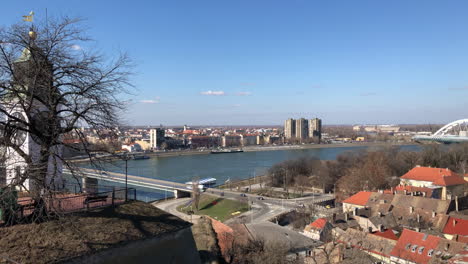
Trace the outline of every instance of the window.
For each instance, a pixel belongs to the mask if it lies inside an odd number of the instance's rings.
[[[411,249],[412,252],[416,252],[416,250],[418,246],[419,245],[413,245]]]
[[[434,250],[432,249],[429,250],[427,255],[430,257],[433,255]]]
[[[419,247],[418,252],[418,254],[422,254],[423,250],[424,252],[424,247]]]
[[[406,250],[409,250],[411,246],[411,245],[409,242],[405,247]]]

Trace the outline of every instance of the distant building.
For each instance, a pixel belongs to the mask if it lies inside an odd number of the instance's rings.
[[[237,135],[225,135],[227,136],[223,136],[221,140],[223,141],[221,143],[222,147],[238,147],[242,145],[242,137]]]
[[[218,147],[220,144],[220,139],[219,137],[211,136],[189,136],[188,140],[188,144],[192,147],[190,148],[199,148],[203,147],[207,148]]]
[[[308,130],[309,132],[308,122],[309,121],[303,118],[299,118],[301,119],[296,120],[296,138],[301,139],[299,140],[307,139],[309,135]]]
[[[125,145],[127,144],[122,145],[122,149],[127,151],[130,152],[141,152],[142,150],[142,149],[140,145],[136,143],[132,143],[132,144]]]
[[[138,140],[134,142],[138,144],[141,146],[142,150],[149,150],[151,149],[150,140],[148,139],[141,139],[143,140]]]
[[[285,121],[284,130],[285,135],[286,139],[290,139],[295,137],[296,135],[296,120],[291,118]]]
[[[322,120],[318,118],[314,118],[309,121],[309,137],[318,139],[320,141],[322,137]]]
[[[257,143],[257,135],[253,134],[252,134],[241,135],[242,139],[242,146],[256,145]]]
[[[160,128],[150,129],[150,147],[153,149],[158,149],[161,145],[164,140],[165,134],[165,130]]]

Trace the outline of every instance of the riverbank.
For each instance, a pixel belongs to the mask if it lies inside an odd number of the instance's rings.
[[[264,146],[248,146],[242,148],[244,152],[276,151],[283,150],[294,150],[309,149],[332,148],[362,147],[376,147],[399,146],[404,146],[419,145],[413,142],[403,142],[399,143],[387,142],[355,142],[351,143],[329,144],[315,144],[293,145]],[[158,157],[171,157],[193,155],[201,155],[210,154],[211,150],[182,150],[178,151],[156,152],[149,152],[143,154],[151,158]],[[75,163],[89,162],[89,158],[83,159],[70,159],[67,161]],[[122,158],[110,156],[103,156],[102,159],[106,159],[117,160]],[[229,153],[225,154],[228,155]]]
[[[354,142],[352,143],[326,144],[315,144],[293,145],[269,146],[250,146],[242,148],[246,152],[266,151],[285,150],[311,149],[324,148],[335,148],[358,147],[375,147],[398,146],[404,146],[419,145],[412,142],[403,142],[399,143],[387,142]]]

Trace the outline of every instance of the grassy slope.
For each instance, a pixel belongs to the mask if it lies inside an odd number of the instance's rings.
[[[149,204],[138,202],[131,202],[114,208],[110,207],[76,215],[69,215],[58,220],[54,220],[38,224],[26,224],[0,228],[0,262],[5,257],[21,263],[49,263],[95,252],[102,249],[110,248],[133,241],[150,238],[161,234],[178,230],[190,226],[190,224]]]

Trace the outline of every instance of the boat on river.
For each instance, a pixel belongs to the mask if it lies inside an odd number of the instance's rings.
[[[215,149],[217,150],[213,150],[212,149],[211,154],[219,154],[234,153],[245,152],[241,149]]]

